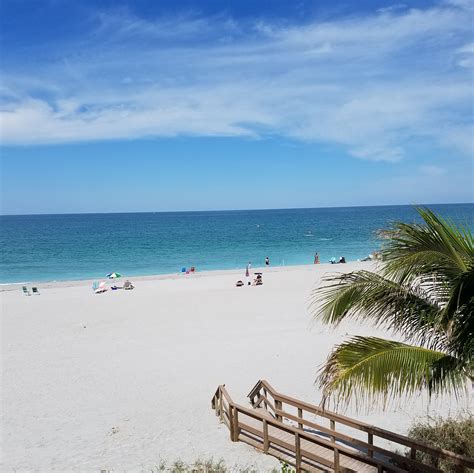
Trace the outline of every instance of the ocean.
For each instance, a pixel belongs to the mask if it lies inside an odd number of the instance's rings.
[[[375,232],[388,226],[391,221],[413,222],[420,220],[412,206],[378,206],[365,207],[232,211],[47,215],[21,216],[0,216],[0,283],[38,281],[71,280],[102,278],[109,272],[116,271],[125,276],[177,273],[184,267],[195,266],[197,270],[209,270],[243,268],[251,260],[253,267],[263,266],[265,257],[269,257],[271,266],[311,264],[317,250],[323,263],[343,255],[348,261],[364,258],[382,245]],[[430,208],[446,217],[472,228],[474,224],[474,204],[430,205]]]

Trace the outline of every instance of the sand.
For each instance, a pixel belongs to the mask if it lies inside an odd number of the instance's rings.
[[[224,382],[234,400],[245,403],[247,394],[259,378],[267,379],[277,390],[317,404],[322,396],[314,382],[316,369],[326,358],[332,346],[352,334],[386,334],[354,322],[343,324],[337,331],[313,321],[308,309],[308,297],[324,273],[372,267],[372,263],[349,263],[345,265],[320,265],[264,269],[264,286],[234,288],[235,280],[243,278],[244,272],[223,271],[164,277],[133,278],[136,288],[132,291],[109,291],[102,295],[92,294],[90,281],[40,284],[40,296],[25,297],[18,286],[4,286],[1,293],[2,453],[1,471],[98,471],[102,469],[117,471],[149,471],[163,460],[170,462],[178,458],[188,462],[201,458],[224,458],[227,465],[251,465],[261,471],[270,471],[279,462],[241,443],[232,443],[224,425],[220,424],[211,409],[210,401],[218,385]],[[468,407],[468,399],[440,398],[428,403],[424,395],[383,412],[379,410],[355,413],[350,408],[346,413],[364,421],[403,433],[417,416],[429,413],[452,414]]]

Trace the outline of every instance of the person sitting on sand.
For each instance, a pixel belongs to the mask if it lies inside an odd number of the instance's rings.
[[[256,286],[259,285],[263,285],[263,281],[262,274],[259,273],[258,272],[254,281],[254,285]]]

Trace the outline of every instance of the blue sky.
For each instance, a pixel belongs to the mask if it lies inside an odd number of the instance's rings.
[[[2,52],[0,93],[2,214],[306,207],[420,203],[473,202],[473,145],[474,0],[445,0],[436,2],[328,1],[130,1],[2,0],[0,39]]]

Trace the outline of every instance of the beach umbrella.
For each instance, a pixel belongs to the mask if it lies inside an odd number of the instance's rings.
[[[121,274],[117,272],[113,272],[106,275],[106,277],[110,278],[108,279],[113,279],[120,278],[121,276]]]

